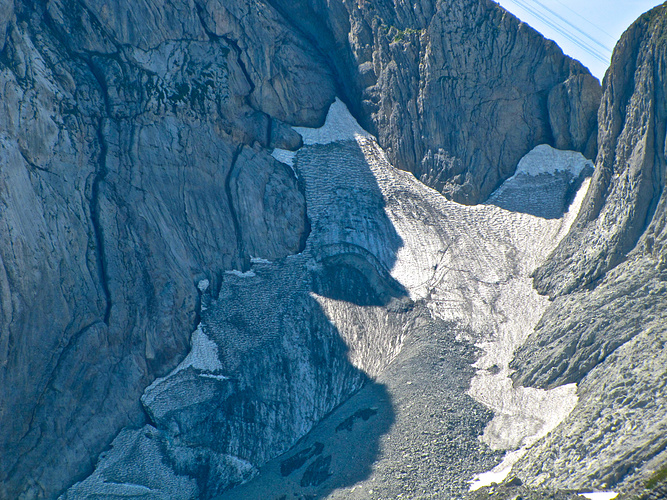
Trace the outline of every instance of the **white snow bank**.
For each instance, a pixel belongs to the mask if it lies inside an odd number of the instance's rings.
[[[191,341],[191,349],[186,357],[174,370],[164,377],[156,379],[144,392],[144,397],[150,393],[152,389],[171,377],[183,370],[189,367],[208,373],[199,374],[201,376],[223,380],[228,378],[214,373],[224,369],[219,359],[217,344],[208,337],[203,331],[200,324],[192,334]]]
[[[542,144],[537,146],[520,160],[514,175],[523,174],[532,176],[536,176],[542,174],[553,174],[559,171],[566,171],[571,173],[576,178],[586,166],[594,167],[593,163],[578,152],[570,151],[557,150],[546,144]]]
[[[210,283],[208,279],[204,279],[199,281],[197,287],[202,293],[206,292],[210,285]]]
[[[247,278],[254,277],[257,275],[251,270],[244,272],[243,272],[239,270],[228,270],[224,272],[227,274],[237,276],[241,278]]]
[[[292,151],[276,148],[272,151],[272,156],[278,161],[285,164],[289,165],[294,171],[294,161],[297,153],[294,151]]]
[[[489,472],[479,474],[474,477],[470,487],[470,491],[475,491],[485,486],[489,486],[493,483],[501,483],[509,474],[513,466],[526,452],[522,449],[506,453],[501,463]]]
[[[208,372],[213,372],[221,370],[222,366],[218,356],[218,347],[203,331],[200,324],[192,335],[191,341],[192,345],[191,351],[170,375],[172,375],[190,366],[196,369]]]
[[[591,492],[589,493],[579,493],[579,495],[583,496],[591,500],[611,500],[617,497],[619,493],[613,492]]]
[[[303,138],[304,145],[322,144],[326,144],[338,141],[355,140],[362,138],[374,138],[370,134],[363,129],[357,122],[343,102],[337,98],[331,106],[328,112],[325,123],[322,127],[318,128],[293,127]]]
[[[272,264],[272,261],[259,257],[251,257],[250,261],[254,264]]]

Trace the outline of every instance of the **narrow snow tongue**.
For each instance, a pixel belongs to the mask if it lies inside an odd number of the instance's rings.
[[[526,454],[527,450],[563,422],[575,407],[578,401],[576,384],[569,384],[549,390],[513,386],[509,365],[516,349],[520,347],[532,333],[549,304],[548,298],[538,295],[531,285],[530,275],[536,266],[541,264],[567,233],[580,208],[589,186],[582,178],[593,172],[592,163],[577,152],[555,150],[545,144],[536,148],[520,160],[516,173],[494,192],[488,202],[512,211],[520,225],[523,216],[526,236],[514,240],[524,252],[518,252],[517,267],[525,273],[513,276],[513,280],[500,287],[500,295],[495,298],[497,321],[494,334],[477,344],[484,352],[474,366],[479,369],[467,393],[492,409],[495,415],[479,439],[495,450],[508,450],[502,462],[490,471],[477,475],[471,483],[471,491],[506,479],[514,465]],[[554,228],[550,238],[545,238],[538,244],[529,244],[528,231],[542,231],[550,227]],[[550,207],[551,217],[545,216],[543,208]],[[537,206],[543,214],[532,213]],[[576,187],[576,193],[569,194]]]

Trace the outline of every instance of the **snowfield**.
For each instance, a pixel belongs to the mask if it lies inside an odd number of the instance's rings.
[[[354,140],[364,153],[373,176],[386,202],[385,211],[402,242],[391,268],[391,275],[407,289],[414,300],[425,300],[434,315],[463,327],[483,353],[475,365],[478,371],[468,392],[472,397],[494,411],[495,416],[480,438],[493,449],[508,450],[504,461],[491,471],[474,479],[473,488],[501,481],[530,446],[557,426],[572,410],[577,403],[576,386],[572,384],[547,391],[534,388],[512,387],[508,365],[515,349],[523,343],[534,329],[549,301],[535,292],[530,275],[544,260],[568,231],[577,214],[589,185],[588,178],[581,186],[567,211],[558,218],[547,219],[516,211],[504,210],[491,205],[465,206],[449,201],[405,172],[392,167],[374,139],[359,126],[342,102],[338,100],[332,105],[324,126],[319,129],[295,128],[303,137],[305,146]],[[575,178],[592,163],[576,152],[555,150],[545,144],[537,147],[521,160],[514,176],[506,181],[510,185],[527,176],[553,175],[564,172]],[[345,182],[363,174],[352,171],[318,171],[300,173],[305,176],[326,178],[328,182]],[[319,207],[309,206],[309,215],[316,218]],[[532,187],[523,179],[525,191]]]

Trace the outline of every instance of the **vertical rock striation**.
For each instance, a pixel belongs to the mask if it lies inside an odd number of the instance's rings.
[[[100,3],[62,0],[43,3],[16,2],[7,19],[0,69],[2,84],[2,212],[0,218],[1,300],[0,347],[0,498],[50,497],[90,471],[94,460],[122,426],[143,424],[140,394],[155,377],[166,374],[185,356],[199,312],[198,280],[208,278],[216,291],[224,269],[242,268],[252,254],[274,259],[299,251],[307,228],[304,199],[292,172],[273,160],[266,150],[260,150],[248,168],[244,148],[292,138],[271,138],[271,130],[280,130],[280,117],[303,125],[322,118],[333,96],[327,70],[311,52],[301,55],[307,84],[320,81],[318,99],[305,118],[288,110],[272,119],[249,98],[258,84],[248,78],[234,44],[206,32],[194,4],[188,2]],[[280,89],[300,90],[299,82],[279,83],[274,100],[294,101]],[[236,190],[247,190],[250,201],[236,200],[225,190],[231,176]],[[258,217],[249,233],[239,234],[237,217]],[[254,169],[251,183],[240,169]],[[279,107],[268,98],[258,104]]]
[[[280,0],[270,1],[328,57],[342,92],[361,125],[375,135],[395,166],[414,173],[416,177],[455,201],[470,204],[480,203],[506,179],[513,174],[519,159],[539,144],[545,143],[583,152],[591,159],[595,156],[596,115],[600,99],[600,85],[581,64],[564,55],[558,47],[491,1],[469,0],[465,1],[369,2],[301,0],[297,3]]]
[[[535,275],[535,287],[555,298],[529,342],[519,349],[511,366],[518,370],[514,376],[517,383],[548,388],[571,382],[579,383],[579,405],[561,427],[532,450],[515,470],[532,483],[570,487],[625,488],[653,473],[667,458],[664,435],[667,424],[663,404],[666,393],[663,368],[667,360],[665,345],[667,338],[667,230],[666,163],[667,95],[667,5],[662,5],[641,16],[623,35],[616,48],[604,84],[598,140],[600,146],[595,173],[586,200],[571,232]]]

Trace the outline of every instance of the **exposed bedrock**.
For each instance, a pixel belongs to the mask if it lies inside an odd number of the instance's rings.
[[[377,134],[393,161],[454,199],[468,203],[481,201],[512,172],[518,159],[538,142],[565,143],[589,153],[591,119],[586,109],[595,107],[596,84],[581,65],[562,55],[559,49],[489,1],[398,3],[328,4],[203,0],[146,1],[50,0],[0,0],[0,147],[0,233],[0,498],[51,498],[91,472],[97,456],[123,427],[147,424],[140,397],[146,387],[181,363],[192,344],[190,337],[201,317],[200,280],[209,279],[211,300],[216,300],[227,270],[249,271],[253,256],[276,261],[302,251],[310,231],[304,187],[289,168],[270,157],[270,149],[298,150],[303,140],[290,126],[320,126],[337,92],[345,97],[365,126]],[[317,265],[344,269],[343,276],[379,287],[377,293],[347,295],[349,303],[388,303],[393,314],[400,314],[402,289],[386,279],[396,242],[366,241],[358,234],[348,243],[367,249],[382,265],[351,250],[343,257],[328,256]],[[352,387],[376,368],[355,368]],[[215,467],[232,467],[226,456],[210,456]],[[340,195],[329,202],[339,210],[346,210]],[[327,283],[316,282],[312,289],[327,294]],[[317,410],[336,404],[334,397]]]
[[[588,485],[625,489],[663,466],[667,456],[664,434],[667,422],[662,401],[667,396],[664,377],[667,333],[667,223],[665,134],[667,125],[667,44],[667,5],[660,6],[640,17],[624,34],[616,49],[605,82],[600,114],[599,153],[591,187],[571,232],[543,266],[534,273],[537,290],[556,297],[527,343],[517,351],[512,366],[516,383],[547,388],[570,382],[579,382],[579,404],[567,420],[519,463],[516,471],[531,482],[555,487]]]
[[[305,0],[269,0],[327,56],[351,110],[365,128],[374,134],[394,165],[414,173],[416,177],[455,201],[470,204],[480,203],[506,179],[512,175],[519,159],[540,143],[583,152],[591,159],[596,155],[597,112],[600,100],[600,85],[581,64],[564,55],[559,48],[493,2],[485,0],[396,2],[390,1],[368,2]]]
[[[91,472],[95,458],[125,424],[141,425],[145,417],[138,398],[155,377],[166,374],[188,353],[190,333],[198,323],[199,293],[195,283],[206,277],[217,291],[224,269],[245,267],[253,254],[275,259],[299,251],[308,229],[303,195],[291,170],[251,145],[273,142],[291,148],[300,144],[279,119],[309,123],[287,111],[272,119],[246,102],[254,86],[239,60],[237,47],[221,38],[209,39],[192,4],[181,5],[190,15],[155,16],[163,6],[115,2],[101,6],[55,1],[44,4],[15,3],[15,17],[9,17],[1,62],[2,108],[0,130],[2,146],[0,240],[0,304],[0,498],[52,497],[75,480]],[[307,83],[322,79],[321,94],[326,101],[328,76],[311,53],[302,72],[313,72]],[[250,200],[234,198],[239,192],[247,191]],[[297,82],[282,85],[274,78],[274,84],[299,89]],[[251,172],[242,172],[251,154]],[[327,102],[314,112],[326,113]],[[254,225],[244,228],[250,216]]]
[[[535,274],[535,285],[541,293],[557,296],[594,283],[608,271],[623,261],[626,255],[639,244],[638,251],[658,258],[664,247],[665,205],[663,194],[665,183],[665,130],[667,119],[665,88],[667,81],[665,35],[667,24],[663,7],[658,7],[638,19],[624,34],[616,47],[610,68],[605,79],[604,93],[599,113],[599,151],[596,170],[589,193],[572,232],[563,241],[552,257]]]

